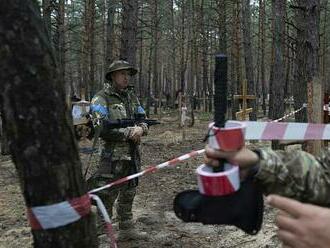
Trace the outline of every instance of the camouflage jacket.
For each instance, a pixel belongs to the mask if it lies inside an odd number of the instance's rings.
[[[265,193],[275,193],[299,200],[303,202],[307,202],[325,206],[330,206],[330,150],[324,150],[319,157],[315,157],[308,153],[301,151],[286,152],[284,151],[274,151],[270,149],[259,149],[261,150],[256,150],[260,156],[259,169],[255,177],[258,183],[260,183]]]
[[[93,118],[93,122],[97,133],[99,133],[105,144],[104,145],[105,151],[112,155],[112,160],[132,160],[131,155],[132,151],[130,146],[132,145],[128,139],[130,128],[125,128],[107,129],[102,126],[102,120],[116,120],[126,118],[134,119],[134,113],[145,114],[144,110],[140,104],[138,99],[135,95],[132,90],[126,90],[121,92],[117,91],[109,84],[105,84],[104,89],[95,94],[91,102],[91,110]],[[146,125],[142,125],[143,131],[143,135],[147,134],[148,129]],[[133,145],[138,149],[138,144]]]

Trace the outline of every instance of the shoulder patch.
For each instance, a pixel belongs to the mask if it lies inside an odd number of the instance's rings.
[[[91,109],[92,113],[97,113],[101,115],[102,116],[108,116],[109,114],[109,113],[106,107],[100,104],[91,104]]]

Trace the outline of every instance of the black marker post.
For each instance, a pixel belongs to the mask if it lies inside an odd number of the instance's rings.
[[[223,54],[220,54],[215,56],[215,64],[214,83],[215,87],[214,104],[214,116],[215,126],[222,129],[225,125],[226,120],[227,104],[227,56]],[[220,172],[224,171],[224,166],[225,160],[222,159],[218,161],[220,163],[219,167],[213,168],[213,172]]]

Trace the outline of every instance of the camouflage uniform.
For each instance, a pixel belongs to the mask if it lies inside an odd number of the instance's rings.
[[[330,150],[326,150],[317,158],[308,153],[301,151],[288,152],[282,151],[274,151],[270,149],[261,149],[256,151],[259,155],[260,159],[258,172],[255,176],[256,180],[260,183],[263,188],[265,193],[276,193],[305,202],[326,206],[330,206]]]
[[[101,186],[120,178],[136,173],[140,170],[140,157],[139,144],[133,142],[128,139],[131,128],[104,129],[100,120],[114,120],[126,118],[134,118],[134,114],[139,113],[140,115],[145,113],[133,91],[129,89],[122,91],[116,90],[110,83],[106,83],[104,89],[97,93],[93,98],[91,102],[91,109],[95,125],[96,133],[100,133],[101,138],[104,142],[102,149],[100,163],[96,173],[88,180],[89,188],[95,188]],[[100,191],[98,194],[103,201],[111,217],[114,202],[117,198],[117,212],[119,220],[119,229],[131,228],[132,212],[132,205],[136,193],[137,179],[114,187],[109,190]],[[143,135],[147,134],[148,128],[146,124],[142,123]]]

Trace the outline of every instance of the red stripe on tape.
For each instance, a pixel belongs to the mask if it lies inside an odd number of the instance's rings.
[[[84,216],[88,214],[90,214],[89,213],[91,209],[91,203],[90,198],[88,194],[86,194],[82,196],[77,198],[72,199],[68,201],[73,208],[78,212],[80,216]]]
[[[154,166],[152,166],[148,168],[145,170],[145,173],[151,173],[157,171],[157,168]]]
[[[169,165],[173,165],[177,164],[180,160],[178,158],[174,158],[176,159],[173,159],[169,161]]]
[[[282,139],[284,135],[288,124],[286,123],[274,123],[270,122],[269,124],[268,122],[262,135],[263,140],[264,139]]]
[[[30,226],[33,230],[41,230],[42,228],[41,224],[39,222],[36,217],[33,213],[31,208],[28,208],[27,211],[27,218],[29,222]]]
[[[307,127],[305,134],[304,139],[316,139],[314,140],[322,139],[324,130],[325,129],[325,125],[323,124],[309,124]]]
[[[200,175],[202,183],[204,190],[204,194],[207,195],[213,196],[218,195],[225,195],[230,194],[235,192],[235,190],[230,181],[226,176],[215,177],[211,177]]]
[[[107,223],[107,222],[105,223],[106,227],[106,231],[108,236],[110,240],[111,248],[117,248],[116,240],[115,237],[113,228],[111,223]]]

